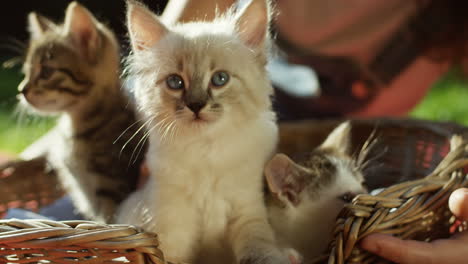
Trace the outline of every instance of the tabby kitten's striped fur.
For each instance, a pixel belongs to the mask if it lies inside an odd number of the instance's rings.
[[[64,186],[70,194],[75,205],[83,215],[94,220],[107,222],[112,220],[117,204],[136,188],[136,183],[142,159],[140,155],[133,157],[138,140],[131,138],[139,127],[133,108],[121,87],[119,76],[119,47],[114,34],[106,27],[95,19],[87,9],[73,1],[67,8],[65,22],[60,26],[35,13],[29,14],[29,23],[31,38],[26,60],[23,67],[25,77],[19,87],[23,101],[40,113],[53,114],[61,114],[58,124],[45,143],[48,159],[57,171]]]

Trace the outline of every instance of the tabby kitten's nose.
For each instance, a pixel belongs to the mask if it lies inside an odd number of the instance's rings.
[[[194,102],[187,104],[187,106],[193,113],[198,114],[202,108],[206,105],[206,102]]]

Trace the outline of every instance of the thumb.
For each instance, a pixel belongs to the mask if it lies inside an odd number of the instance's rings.
[[[362,248],[393,262],[409,264],[430,263],[432,250],[433,245],[423,242],[408,240],[403,240],[389,235],[379,234],[371,234],[363,239],[361,243]]]
[[[468,221],[468,189],[466,188],[462,188],[455,190],[451,195],[449,199],[449,207],[453,214],[461,220]]]

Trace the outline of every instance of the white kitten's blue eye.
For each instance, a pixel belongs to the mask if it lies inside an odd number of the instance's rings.
[[[219,72],[215,72],[212,77],[211,80],[212,85],[219,87],[223,86],[228,82],[230,77],[228,73],[224,71],[217,71]]]
[[[185,85],[183,80],[181,76],[176,74],[171,74],[166,80],[166,82],[169,88],[175,90],[181,90],[185,88]]]

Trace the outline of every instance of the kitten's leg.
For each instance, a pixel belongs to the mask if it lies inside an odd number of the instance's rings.
[[[111,178],[106,175],[96,174],[89,174],[88,181],[89,186],[81,186],[88,192],[87,195],[90,205],[90,213],[93,220],[105,223],[113,223],[115,216],[118,204],[125,198],[122,192],[120,187],[121,183],[116,179]],[[90,179],[94,179],[91,182]]]
[[[159,200],[165,203],[158,203],[154,208],[157,210],[154,223],[155,227],[153,232],[157,233],[161,243],[160,246],[166,259],[173,263],[192,263],[199,251],[199,245],[200,227],[199,218],[193,202],[189,198],[184,196],[184,191],[177,191],[161,190],[159,196],[164,198]]]
[[[272,229],[267,219],[266,209],[260,196],[257,201],[247,201],[243,204],[240,204],[235,208],[237,217],[230,221],[229,230],[229,238],[238,262],[242,264],[289,264],[290,262],[287,255],[279,249],[276,244]]]
[[[95,220],[99,222],[108,223],[113,223],[114,221],[115,216],[117,208],[117,203],[113,199],[106,197],[99,197],[96,199],[96,203],[97,203],[94,207],[93,211],[95,212]]]
[[[173,191],[167,190],[171,188],[162,188],[166,190],[156,190],[149,184],[142,189],[130,195],[122,204],[119,208],[116,220],[117,224],[129,224],[138,226],[142,228],[146,231],[156,233],[160,242],[159,248],[164,252],[165,259],[173,263],[191,263],[199,251],[198,243],[199,241],[199,220],[195,208],[189,199],[183,196],[184,192]],[[156,201],[164,201],[163,204]]]
[[[56,127],[49,131],[44,135],[37,140],[35,141],[24,150],[19,155],[21,159],[27,160],[34,159],[38,157],[45,156],[50,150],[51,146],[57,144],[57,138],[61,137],[59,129]]]

